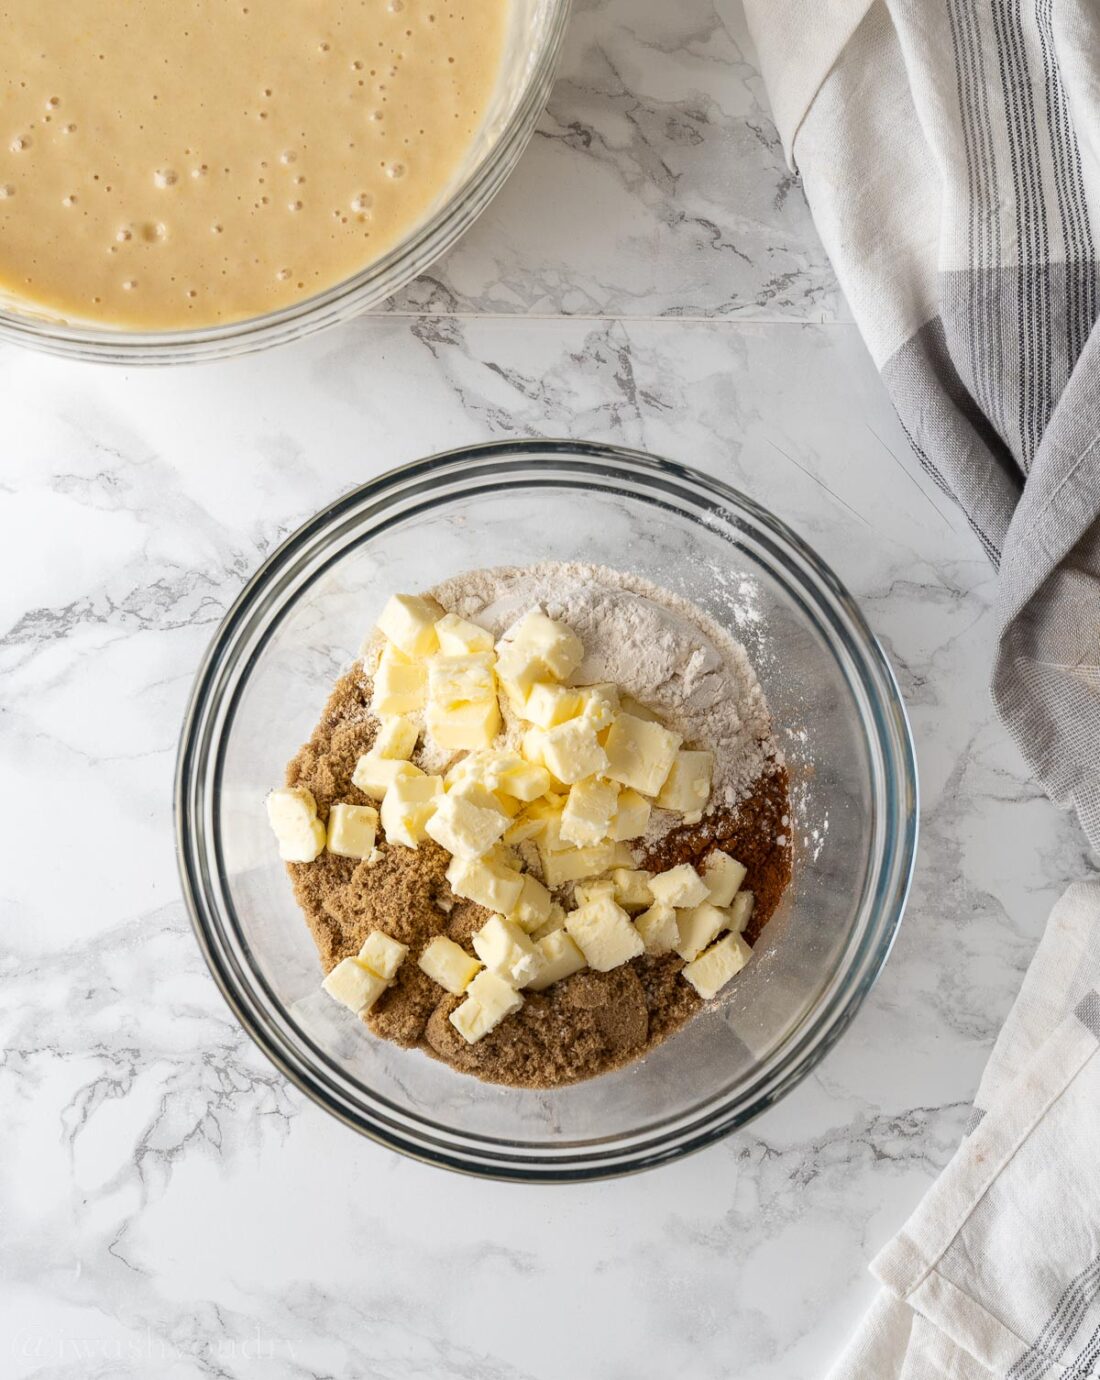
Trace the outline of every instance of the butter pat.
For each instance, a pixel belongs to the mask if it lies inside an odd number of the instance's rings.
[[[317,817],[315,799],[310,791],[302,786],[273,789],[266,798],[266,807],[269,823],[278,841],[280,857],[287,862],[312,862],[326,846],[326,828]]]
[[[493,652],[493,639],[491,634],[485,629],[452,613],[448,613],[434,623],[440,652],[448,656],[465,655]]]
[[[744,932],[752,916],[755,904],[755,898],[753,892],[746,890],[741,890],[737,894],[729,908],[730,923],[729,928],[733,931],[740,934]]]
[[[370,751],[377,757],[387,759],[408,760],[415,748],[419,734],[416,723],[411,719],[401,714],[383,718]]]
[[[682,975],[705,1001],[711,999],[745,966],[751,956],[752,950],[739,935],[731,932],[683,968]]]
[[[443,793],[442,779],[436,776],[406,774],[397,777],[386,792],[381,807],[381,823],[389,842],[416,849],[425,838],[426,824],[435,810]]]
[[[649,824],[651,813],[651,803],[635,790],[627,788],[621,790],[618,799],[616,813],[609,828],[608,837],[617,841],[624,841],[640,837],[645,834]]]
[[[543,731],[540,745],[542,762],[551,774],[564,784],[571,785],[587,777],[604,773],[608,765],[608,756],[598,742],[595,728],[587,719],[574,719]]]
[[[605,747],[608,763],[605,775],[647,796],[658,795],[674,763],[681,741],[681,736],[655,723],[624,713],[616,718],[608,731]]]
[[[554,853],[540,853],[544,881],[551,889],[555,889],[567,882],[574,882],[597,876],[624,862],[618,851],[623,845],[605,843],[589,847]],[[632,860],[627,856],[625,863]]]
[[[572,786],[562,813],[561,828],[561,839],[578,846],[597,844],[605,838],[616,810],[619,787],[617,783],[588,777]]]
[[[732,856],[716,849],[708,855],[704,861],[703,880],[707,887],[710,901],[717,906],[729,906],[742,884],[746,874],[746,868]]]
[[[644,869],[618,868],[613,871],[613,880],[616,901],[626,910],[643,910],[652,904],[653,896],[650,887],[652,874]]]
[[[498,915],[494,915],[471,937],[474,950],[487,968],[505,978],[512,986],[521,987],[537,976],[541,965],[539,956],[532,941],[520,927]]]
[[[435,600],[428,597],[397,594],[389,599],[377,623],[379,629],[402,653],[411,658],[425,658],[437,651],[439,645],[435,625],[445,612]]]
[[[359,958],[344,958],[325,978],[322,983],[323,990],[331,997],[358,1015],[362,1015],[371,1008],[386,989],[388,983]]]
[[[565,929],[581,950],[588,965],[597,971],[610,971],[644,952],[644,942],[625,911],[609,899],[597,899],[566,915]]]
[[[471,956],[459,945],[445,936],[437,936],[429,942],[418,959],[418,967],[447,991],[456,995],[461,994],[483,966],[477,959]]]
[[[501,812],[475,805],[459,796],[451,794],[442,797],[425,826],[425,833],[457,858],[472,860],[481,857],[502,837],[509,824],[508,817]]]
[[[423,776],[421,770],[410,762],[381,757],[372,750],[359,758],[352,776],[352,783],[365,794],[375,799],[382,799],[393,784],[400,777],[410,776],[414,777]]]
[[[671,907],[656,903],[634,919],[634,924],[645,945],[646,952],[655,955],[666,954],[676,949],[680,941],[676,910]]]
[[[678,908],[688,908],[696,906],[709,899],[709,889],[690,864],[685,863],[651,877],[650,888],[653,898],[661,903]]]
[[[729,913],[708,902],[704,902],[690,909],[678,911],[679,941],[675,950],[686,960],[692,960],[720,933],[729,927]]]
[[[529,990],[541,991],[587,966],[582,952],[564,929],[559,929],[542,938],[535,946],[541,963],[538,975],[527,983]]]
[[[383,650],[374,674],[371,704],[372,712],[380,718],[391,715],[402,715],[422,708],[426,702],[427,674],[424,665],[407,657],[390,643]]]
[[[541,926],[550,916],[552,901],[550,891],[531,874],[524,874],[522,878],[522,888],[519,899],[514,910],[507,917],[529,933]]]
[[[327,843],[328,851],[339,856],[361,860],[370,856],[375,846],[379,817],[378,812],[372,807],[337,802],[330,808],[327,832]]]
[[[677,752],[669,772],[662,786],[656,802],[659,807],[698,819],[710,800],[714,755],[706,751],[682,751]]]
[[[468,1043],[475,1043],[493,1030],[507,1017],[522,1008],[524,997],[497,974],[486,970],[478,974],[468,986],[466,999],[450,1015],[449,1020]]]
[[[380,977],[389,982],[394,978],[398,969],[408,953],[408,946],[395,940],[380,930],[375,930],[368,935],[357,957]]]
[[[523,880],[519,873],[493,858],[484,858],[472,861],[453,858],[445,873],[454,895],[472,901],[491,911],[507,914],[514,912],[522,893]]]

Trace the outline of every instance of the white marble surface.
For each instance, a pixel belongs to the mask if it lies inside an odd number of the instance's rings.
[[[953,1151],[984,1060],[1056,894],[1087,865],[1079,830],[1029,786],[984,694],[993,637],[991,572],[964,522],[913,463],[780,158],[736,7],[609,0],[578,7],[562,77],[530,154],[496,204],[447,262],[385,313],[268,357],[179,371],[115,372],[0,351],[4,425],[0,486],[3,870],[0,1029],[0,1375],[15,1377],[475,1377],[479,1380],[645,1380],[672,1375],[807,1380],[823,1371],[873,1292],[864,1267]],[[433,449],[509,434],[568,434],[637,444],[724,476],[755,494],[807,537],[855,591],[894,660],[912,715],[924,787],[923,836],[913,901],[889,967],[847,1036],[808,1082],[744,1133],[672,1168],[594,1187],[527,1189],[461,1179],[397,1158],[343,1129],[289,1088],[236,1028],[199,959],[178,894],[171,825],[171,776],[179,723],[197,661],[223,612],[260,559],[302,519],[355,482]]]

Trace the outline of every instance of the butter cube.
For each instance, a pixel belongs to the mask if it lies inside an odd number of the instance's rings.
[[[677,918],[680,939],[675,950],[686,960],[692,960],[720,933],[729,927],[730,916],[727,911],[706,901],[689,909],[678,911]]]
[[[379,820],[378,812],[372,807],[337,802],[330,808],[327,833],[327,850],[336,855],[360,860],[369,857],[374,848]]]
[[[565,910],[558,902],[552,902],[548,918],[536,929],[531,932],[531,936],[537,943],[552,933],[564,928],[565,920]]]
[[[478,974],[468,986],[466,999],[449,1016],[450,1021],[469,1044],[475,1043],[493,1030],[507,1017],[522,1008],[524,997],[497,974],[485,970]]]
[[[418,777],[425,774],[411,762],[381,757],[372,750],[358,759],[352,778],[352,783],[365,794],[375,799],[382,799],[398,777]]]
[[[371,750],[377,757],[399,760],[408,760],[415,748],[419,734],[418,727],[412,719],[402,715],[393,715],[382,719]]]
[[[584,650],[581,640],[566,624],[554,620],[535,608],[524,616],[513,629],[506,645],[522,649],[539,660],[549,674],[544,678],[565,681],[583,660]]]
[[[483,808],[451,793],[443,796],[425,825],[425,833],[457,858],[471,860],[481,857],[502,837],[508,826],[508,817],[498,810]]]
[[[425,718],[427,731],[437,746],[448,751],[470,750],[489,747],[501,730],[501,719],[496,696],[492,698],[448,708],[433,704],[428,705]]]
[[[682,739],[680,735],[664,728],[658,723],[646,721],[624,712],[616,718],[608,731],[605,747],[608,764],[604,774],[644,795],[655,796],[659,793],[672,767]]]
[[[427,662],[429,703],[448,710],[472,703],[479,703],[496,697],[495,677],[493,670],[494,659],[491,652],[452,656],[436,655]]]
[[[710,901],[717,906],[729,906],[742,884],[746,874],[746,868],[732,856],[716,849],[704,859],[702,877],[708,889]]]
[[[527,803],[537,800],[546,793],[550,785],[550,776],[545,767],[538,764],[519,759],[517,765],[501,772],[498,777],[497,790],[515,799]]]
[[[513,911],[507,917],[529,933],[540,927],[550,916],[552,901],[550,891],[531,874],[525,874],[519,899]]]
[[[710,751],[677,751],[671,768],[662,786],[656,802],[659,807],[689,816],[692,822],[698,819],[709,802],[714,758]]]
[[[745,966],[752,954],[752,950],[739,935],[731,933],[725,936],[693,961],[685,966],[682,972],[683,977],[691,983],[701,998],[708,1001]]]
[[[594,900],[604,898],[616,901],[614,880],[609,879],[594,880],[578,882],[574,885],[573,894],[575,906],[579,908]]]
[[[348,957],[344,959],[331,970],[322,983],[323,991],[355,1013],[361,1015],[370,1009],[386,989],[388,983],[360,959]]]
[[[626,910],[642,910],[651,905],[654,899],[649,885],[653,875],[646,870],[627,868],[616,868],[612,874],[615,891],[615,899]]]
[[[290,862],[312,862],[326,846],[326,832],[324,824],[317,818],[315,799],[310,791],[302,786],[273,789],[266,798],[266,807],[269,823],[277,839],[281,859]]]
[[[622,712],[647,722],[660,723],[659,716],[648,706],[628,695],[622,695],[620,702]]]
[[[640,837],[645,834],[649,824],[651,813],[651,804],[635,790],[627,788],[620,790],[616,813],[609,828],[608,837],[617,841],[624,841]]]
[[[650,882],[650,889],[655,901],[678,908],[688,908],[696,906],[709,899],[710,891],[691,864],[684,863],[654,876]]]
[[[544,821],[532,817],[525,812],[513,820],[503,837],[503,842],[510,846],[534,839],[544,829]]]
[[[755,904],[755,898],[753,892],[746,890],[741,890],[737,894],[729,908],[729,928],[739,934],[744,932],[752,916]]]
[[[567,842],[582,846],[599,843],[605,838],[616,810],[619,787],[615,782],[605,781],[592,777],[578,782],[572,786],[562,813],[561,836]]]
[[[541,965],[539,956],[532,941],[521,927],[495,914],[471,937],[474,950],[487,968],[503,977],[513,986],[521,987],[537,975]]]
[[[392,980],[408,952],[408,946],[377,929],[368,935],[359,952],[358,958],[380,977],[388,982]]]
[[[377,623],[379,629],[406,657],[422,659],[438,651],[438,639],[434,624],[443,616],[444,609],[431,597],[397,594],[389,599]]]
[[[448,792],[484,809],[494,810],[511,818],[518,814],[521,808],[520,803],[495,792],[473,779],[462,779],[451,787]]]
[[[588,847],[553,853],[540,851],[544,881],[549,888],[555,889],[567,882],[581,881],[604,873],[624,861],[620,853],[615,851],[623,846],[604,843]],[[631,861],[628,855],[624,862]]]
[[[443,793],[443,783],[441,777],[419,774],[398,776],[386,792],[381,805],[381,822],[388,842],[416,849],[425,838],[427,822],[437,807]]]
[[[635,918],[634,925],[643,940],[647,953],[659,955],[668,953],[676,949],[680,941],[676,912],[674,908],[656,903]]]
[[[605,773],[608,763],[608,756],[598,742],[596,732],[590,721],[584,718],[571,720],[543,731],[541,746],[542,762],[551,774],[563,783],[571,785],[588,777]]]
[[[471,861],[455,857],[448,866],[446,876],[455,896],[471,900],[489,910],[506,915],[515,910],[522,892],[523,880],[519,873],[491,857]]]
[[[481,963],[466,952],[463,948],[448,937],[436,936],[425,947],[418,960],[418,967],[447,991],[457,995],[462,993],[482,967]]]
[[[559,929],[540,939],[536,945],[541,964],[538,974],[526,984],[530,991],[541,991],[587,966],[585,957],[575,942],[564,929]]]
[[[373,677],[371,711],[379,717],[406,714],[424,707],[427,691],[427,673],[424,665],[407,657],[390,643],[383,650]]]
[[[436,621],[435,627],[440,651],[445,655],[454,656],[493,652],[493,638],[490,632],[474,623],[452,613],[448,613]]]
[[[581,692],[552,682],[536,682],[530,689],[520,716],[541,728],[549,728],[578,716],[582,712],[583,704]]]
[[[576,688],[575,693],[580,697],[581,703],[580,713],[591,722],[598,734],[609,728],[620,707],[618,687],[611,682]]]
[[[644,942],[625,911],[609,899],[598,899],[567,914],[564,927],[581,950],[588,965],[597,971],[610,971],[644,952]]]
[[[534,801],[524,812],[523,817],[535,823],[537,827],[529,837],[536,837],[540,852],[553,852],[562,850],[568,846],[561,840],[560,831],[562,807],[549,798]]]

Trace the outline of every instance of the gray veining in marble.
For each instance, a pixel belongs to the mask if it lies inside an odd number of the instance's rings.
[[[1087,865],[1080,832],[1027,782],[984,693],[994,635],[992,574],[964,521],[913,462],[781,163],[737,12],[696,2],[676,7],[608,1],[578,8],[563,77],[530,154],[487,217],[396,313],[365,320],[270,356],[158,374],[91,368],[0,350],[4,437],[0,476],[3,875],[0,962],[0,1375],[21,1377],[241,1378],[470,1376],[472,1380],[645,1380],[672,1375],[807,1380],[825,1368],[872,1294],[864,1261],[897,1227],[956,1145],[985,1058],[1056,894]],[[206,973],[179,902],[171,827],[171,774],[180,719],[199,656],[244,579],[293,527],[348,487],[400,462],[462,442],[509,435],[567,434],[639,445],[703,468],[748,490],[804,534],[854,591],[894,661],[913,720],[924,792],[921,854],[912,903],[889,966],[848,1035],[805,1084],[741,1135],[656,1174],[589,1187],[532,1190],[464,1180],[402,1160],[349,1133],[289,1088],[241,1034]],[[60,844],[44,826],[55,810],[68,820]],[[598,206],[584,235],[575,219]]]

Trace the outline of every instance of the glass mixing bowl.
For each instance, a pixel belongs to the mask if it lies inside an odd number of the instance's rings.
[[[456,173],[417,227],[391,250],[348,279],[293,305],[258,317],[211,327],[169,331],[143,331],[57,318],[21,299],[0,295],[0,339],[56,354],[100,363],[169,364],[233,356],[292,341],[373,308],[424,271],[458,239],[489,203],[517,162],[531,136],[548,97],[569,14],[570,0],[510,0],[510,17],[500,75],[479,131]]]
[[[177,774],[178,848],[183,886],[198,939],[216,981],[247,1032],[293,1083],[342,1121],[394,1149],[448,1168],[499,1178],[560,1181],[608,1176],[653,1166],[693,1151],[744,1125],[805,1077],[847,1026],[881,969],[900,920],[913,863],[918,818],[915,762],[904,709],[885,657],[847,591],[802,540],[748,497],[704,475],[644,454],[599,445],[546,441],[497,443],[444,454],[393,471],[343,497],[296,532],[262,565],[226,617],[201,667],[183,731]],[[747,967],[722,997],[641,1062],[585,1083],[552,1091],[507,1090],[480,1082],[424,1055],[378,1040],[321,992],[318,958],[267,827],[263,798],[314,725],[333,681],[351,662],[389,593],[423,589],[467,568],[583,559],[629,570],[691,599],[746,644],[767,695],[791,775],[794,880]]]

